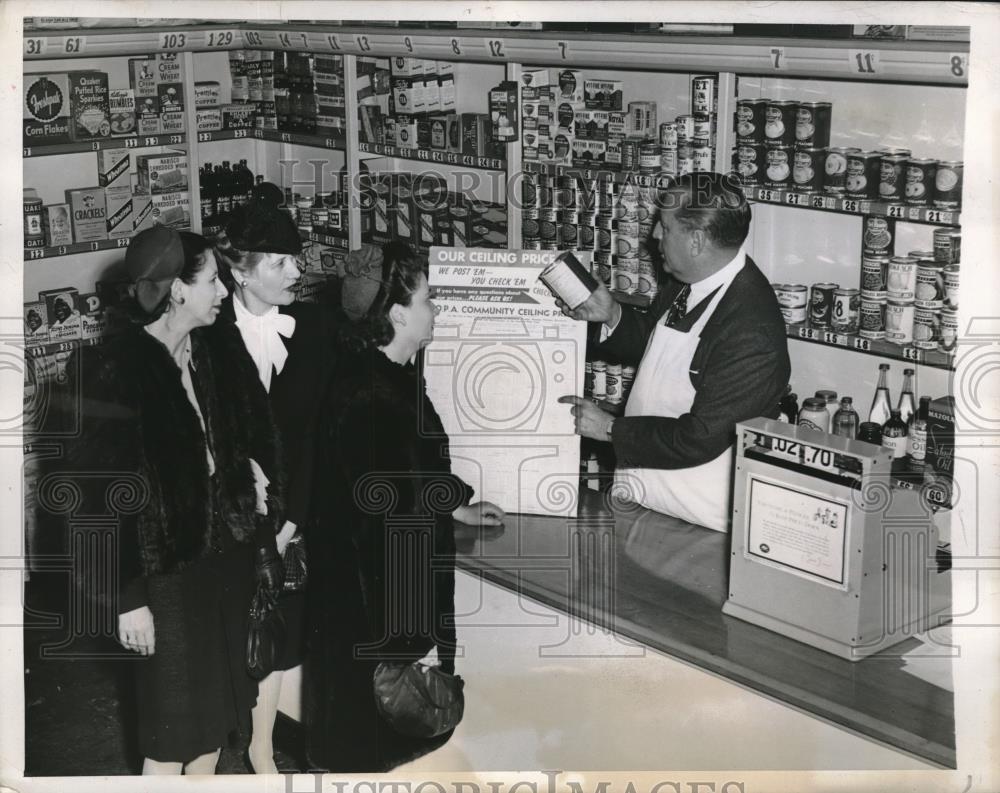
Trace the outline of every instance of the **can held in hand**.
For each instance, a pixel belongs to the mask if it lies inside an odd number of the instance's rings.
[[[620,404],[622,400],[622,368],[621,364],[608,364],[606,372],[606,401],[612,404]]]
[[[885,338],[886,332],[886,312],[887,302],[885,298],[870,298],[862,297],[860,305],[859,318],[860,329],[858,334],[863,338],[874,340],[880,340]]]
[[[888,297],[890,301],[910,301],[915,298],[917,266],[917,260],[912,257],[895,256],[890,259],[888,268],[887,285]]]
[[[793,186],[796,191],[807,192],[813,192],[819,190],[821,184],[826,151],[822,148],[800,148],[795,149],[793,157],[793,165],[792,174]]]
[[[895,202],[903,201],[903,189],[905,182],[905,170],[909,154],[883,154],[880,163],[880,175],[878,191],[880,200]]]
[[[946,308],[940,312],[941,325],[940,326],[940,333],[939,348],[942,352],[953,353],[957,347],[958,329],[958,316],[957,311]]]
[[[913,320],[913,346],[920,349],[935,350],[939,347],[941,335],[941,313],[932,309],[915,308]]]
[[[944,267],[943,272],[944,298],[944,308],[957,311],[959,304],[959,289],[960,267],[958,264],[949,264]]]
[[[910,158],[905,162],[905,176],[904,199],[906,204],[910,206],[927,206],[930,202],[933,190],[938,161],[933,159]]]
[[[823,171],[822,187],[825,192],[837,195],[843,195],[846,191],[847,169],[848,156],[853,153],[860,153],[860,149],[844,147],[832,147],[826,149]]]
[[[944,280],[944,265],[936,262],[923,260],[918,263],[915,293],[915,308],[923,309],[941,310],[944,306],[945,285]]]
[[[888,296],[886,283],[888,273],[889,257],[881,256],[863,256],[862,261],[861,284],[861,296],[876,299],[884,299]]]
[[[891,256],[894,249],[895,221],[887,218],[869,215],[864,217],[862,243],[862,251],[864,256]]]
[[[852,288],[839,288],[834,291],[833,300],[833,307],[831,325],[834,332],[849,334],[856,334],[859,329],[860,290]]]
[[[891,343],[902,346],[912,345],[913,337],[913,324],[915,308],[912,301],[899,301],[889,299],[886,305],[886,320],[885,339]]]
[[[854,199],[873,199],[877,197],[881,165],[881,154],[877,152],[858,152],[847,155],[846,197]]]
[[[766,152],[767,158],[767,165],[765,186],[775,189],[784,189],[788,188],[791,171],[791,159],[793,150],[791,146],[769,147]]]
[[[810,325],[819,328],[831,328],[834,292],[840,287],[836,283],[818,283],[811,286],[809,313]]]
[[[941,160],[938,164],[935,175],[933,204],[937,209],[956,210],[961,207],[961,199],[964,165],[959,161],[947,161]]]
[[[795,141],[795,127],[798,103],[790,100],[771,100],[766,104],[764,134],[765,142],[770,146],[792,146]]]
[[[829,146],[832,114],[832,103],[823,101],[816,102],[802,102],[798,103],[796,114],[795,135],[795,143],[797,147],[822,148]]]
[[[736,132],[738,145],[749,144],[760,144],[764,142],[764,127],[766,123],[766,111],[768,99],[741,99],[737,100],[736,119]]]

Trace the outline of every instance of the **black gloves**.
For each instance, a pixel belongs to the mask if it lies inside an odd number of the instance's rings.
[[[255,575],[257,584],[273,594],[277,594],[281,591],[284,581],[284,567],[273,541],[269,545],[261,546],[256,549],[255,558]]]

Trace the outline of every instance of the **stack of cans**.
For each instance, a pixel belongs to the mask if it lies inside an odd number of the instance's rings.
[[[611,363],[601,360],[594,360],[585,362],[584,396],[588,398],[600,399],[612,404],[622,404],[626,402],[635,379],[636,371],[635,366],[627,366],[617,363]]]
[[[691,113],[678,116],[674,122],[660,125],[661,168],[663,173],[671,175],[683,175],[688,173],[714,170],[717,112],[718,78],[712,74],[692,77],[691,104]]]

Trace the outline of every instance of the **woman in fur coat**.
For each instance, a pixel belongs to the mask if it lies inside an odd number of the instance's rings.
[[[117,570],[101,569],[97,560],[80,577],[107,608],[116,608],[119,643],[143,657],[135,663],[139,742],[144,774],[213,774],[222,745],[236,733],[245,738],[258,688],[245,669],[248,612],[256,583],[275,590],[281,586],[281,564],[275,548],[275,515],[280,512],[281,484],[273,479],[266,489],[259,469],[277,470],[276,435],[264,391],[236,328],[216,321],[226,289],[218,279],[215,255],[209,243],[198,235],[157,226],[134,237],[126,253],[126,268],[134,284],[135,325],[104,345],[88,349],[81,364],[82,434],[71,455],[91,514],[105,514],[116,476],[129,478],[137,487],[131,507],[119,516],[113,539]],[[115,590],[101,584],[118,579]]]
[[[435,313],[426,275],[426,260],[415,257],[406,246],[392,244],[349,260],[341,298],[349,322],[341,328],[343,345],[338,357],[337,383],[326,414],[325,446],[329,456],[326,513],[336,518],[336,531],[325,532],[311,548],[314,568],[323,574],[310,582],[310,649],[307,657],[304,695],[308,758],[313,767],[342,772],[384,772],[446,742],[448,734],[431,740],[402,737],[377,715],[372,677],[379,660],[439,662],[445,672],[454,673],[456,638],[454,619],[454,519],[469,524],[499,525],[503,510],[486,502],[470,504],[474,491],[451,472],[447,435],[425,389],[419,352],[431,340]]]

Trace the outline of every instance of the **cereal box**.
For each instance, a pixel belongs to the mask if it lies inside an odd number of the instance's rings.
[[[140,155],[136,157],[136,168],[138,180],[138,190],[154,195],[160,193],[170,193],[187,190],[188,186],[188,160],[186,154],[178,153],[162,154]]]
[[[132,227],[133,235],[153,225],[153,214],[152,197],[147,194],[133,191],[132,198]]]
[[[46,205],[43,210],[43,224],[47,246],[71,245],[73,241],[73,235],[70,205],[66,203]]]
[[[130,183],[131,156],[129,150],[124,148],[117,148],[113,149],[103,149],[97,152],[98,168],[98,182],[100,186],[107,188],[128,188]]]
[[[128,237],[132,236],[133,230],[132,218],[133,210],[132,193],[130,187],[126,185],[125,187],[110,188],[105,190],[106,204],[106,224],[109,239]]]
[[[152,194],[152,223],[182,229],[190,228],[190,200],[187,192],[173,192]]]
[[[66,194],[71,209],[74,239],[76,243],[103,240],[107,240],[106,217],[106,201],[104,187],[93,187],[89,188],[67,190]]]
[[[154,55],[149,57],[128,59],[129,69],[130,86],[137,101],[142,98],[149,97],[156,97],[157,91],[156,63]]]
[[[156,77],[157,83],[164,83],[179,84],[183,83],[183,70],[181,58],[177,53],[159,53],[157,57],[156,70]]]
[[[158,98],[155,96],[148,96],[137,99],[136,114],[136,132],[140,135],[157,135],[160,131],[160,120],[159,103]]]
[[[111,132],[112,136],[126,136],[136,134],[136,109],[134,92],[130,89],[110,89],[109,94],[109,107]]]
[[[39,145],[70,142],[70,121],[71,107],[68,75],[64,73],[49,73],[45,74],[24,74],[23,139],[25,145]]]
[[[86,140],[111,136],[110,122],[108,77],[105,72],[95,71],[75,71],[68,74],[72,120],[70,131],[74,140]]]
[[[160,113],[160,129],[161,133],[182,133],[185,129],[185,114],[181,111],[165,111]]]
[[[44,301],[49,329],[50,342],[59,342],[79,339],[81,331],[80,313],[78,307],[78,290],[74,288],[61,288],[42,291],[39,294],[40,301]]]
[[[157,86],[157,97],[159,101],[161,113],[182,111],[184,108],[184,86],[179,83],[159,83]]]

